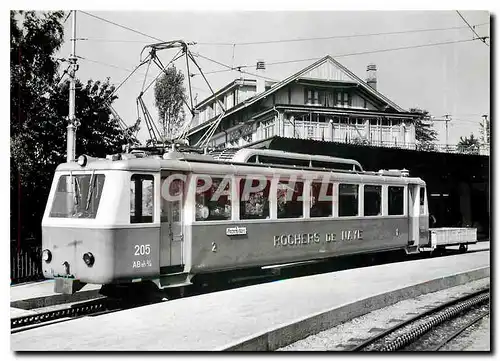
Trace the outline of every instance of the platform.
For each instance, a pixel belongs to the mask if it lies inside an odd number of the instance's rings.
[[[29,350],[45,351],[62,350],[94,351],[99,350],[154,350],[158,351],[173,350],[216,350],[230,348],[246,339],[251,339],[266,332],[329,310],[345,306],[378,295],[382,297],[389,292],[435,280],[451,279],[453,275],[475,270],[471,273],[487,270],[489,275],[490,251],[482,251],[444,257],[433,258],[361,268],[298,278],[246,287],[185,298],[94,317],[87,317],[11,335],[11,348],[16,351]],[[460,283],[468,281],[460,275]]]
[[[54,294],[54,280],[45,280],[47,281],[34,282],[10,286],[10,292],[11,308],[26,310],[51,306],[62,303],[81,301],[97,297],[101,287],[100,285],[88,284],[79,291],[72,295]],[[15,314],[23,315],[26,313],[16,313]]]

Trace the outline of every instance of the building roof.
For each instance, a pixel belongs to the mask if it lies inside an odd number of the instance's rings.
[[[350,79],[348,81],[356,83],[369,93],[380,99],[398,112],[406,112],[405,110],[376,90],[371,87],[364,81],[329,55],[327,55],[305,68],[283,80],[275,84],[269,89],[250,98],[238,104],[226,112],[223,117],[224,118],[261,100],[294,81],[306,75],[316,68],[317,68],[324,64],[328,63],[332,64]],[[217,116],[211,121],[205,122],[191,129],[188,133],[188,135],[194,134],[201,129],[207,126],[217,119]]]
[[[236,79],[229,83],[225,85],[225,86],[201,101],[195,106],[195,110],[206,105],[220,95],[221,95],[229,91],[237,86],[250,85],[256,86],[255,85],[256,81],[255,79],[251,79],[239,78],[240,79]]]

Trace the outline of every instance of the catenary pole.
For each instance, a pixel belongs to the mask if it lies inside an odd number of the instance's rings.
[[[71,49],[71,53],[69,59],[70,64],[71,68],[69,72],[70,77],[69,98],[69,108],[67,132],[67,162],[71,162],[75,160],[76,132],[75,100],[76,77],[75,74],[78,69],[76,53],[76,10],[72,10],[72,28]]]

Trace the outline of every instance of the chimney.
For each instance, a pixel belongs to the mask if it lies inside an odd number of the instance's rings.
[[[256,94],[259,94],[265,91],[265,79],[262,77],[265,77],[266,72],[265,71],[265,64],[264,60],[258,60],[256,66],[256,70],[257,70],[256,74],[260,77],[257,77],[256,82]]]
[[[367,79],[366,81],[367,83],[372,89],[377,90],[377,84],[376,69],[377,71],[376,65],[371,63],[367,67]]]

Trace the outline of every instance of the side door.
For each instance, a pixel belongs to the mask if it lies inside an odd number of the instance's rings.
[[[167,267],[184,265],[183,248],[184,234],[183,209],[185,198],[185,192],[183,175],[176,172],[169,172],[163,171],[161,174],[161,207],[160,212],[161,216],[160,231],[160,267]]]
[[[420,237],[419,234],[420,198],[419,196],[420,190],[420,186],[416,184],[408,184],[408,213],[409,229],[408,236],[409,234],[408,244],[412,246],[418,246]]]

